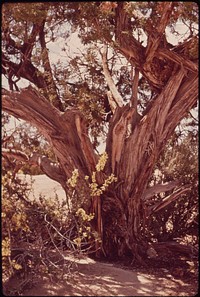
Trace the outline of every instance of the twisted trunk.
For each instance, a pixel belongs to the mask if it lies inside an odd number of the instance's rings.
[[[184,117],[186,112],[195,105],[198,91],[197,86],[198,77],[190,72],[187,77],[184,69],[180,68],[175,75],[171,78],[161,94],[157,97],[148,113],[135,124],[134,118],[135,108],[127,106],[117,107],[110,123],[106,149],[109,158],[105,170],[105,175],[115,174],[119,180],[115,184],[110,186],[109,191],[106,191],[102,197],[95,197],[87,200],[84,206],[88,211],[94,211],[96,220],[95,228],[103,238],[103,248],[105,255],[113,254],[113,248],[119,256],[129,251],[141,258],[140,252],[143,240],[142,231],[148,218],[154,212],[166,206],[180,196],[186,190],[180,186],[175,194],[163,201],[150,208],[146,206],[146,202],[149,198],[147,186],[156,161],[167,140],[180,120]],[[89,187],[85,179],[85,175],[91,176],[96,169],[97,159],[87,134],[87,124],[78,110],[68,110],[64,113],[60,112],[35,90],[29,87],[18,92],[3,91],[3,109],[8,112],[29,122],[38,128],[49,142],[53,149],[58,162],[51,167],[49,162],[44,159],[42,163],[43,169],[50,177],[58,181],[67,192],[67,181],[71,176],[74,169],[79,169],[79,178],[78,188],[85,191],[85,196],[88,197]],[[34,155],[28,159],[32,162],[39,160],[39,156]],[[103,176],[98,175],[98,183],[102,184]],[[21,158],[27,161],[27,157],[20,155]],[[178,187],[178,182],[173,185]]]
[[[130,250],[141,260],[140,254],[146,245],[142,246],[143,239],[142,232],[145,227],[145,223],[152,213],[165,207],[170,203],[181,196],[185,192],[189,190],[188,185],[184,188],[180,184],[176,183],[171,187],[177,187],[177,191],[157,204],[152,207],[147,207],[146,202],[148,199],[148,191],[147,186],[155,165],[160,153],[176,126],[186,113],[186,110],[191,109],[195,105],[198,92],[197,84],[198,80],[198,76],[192,73],[185,77],[186,71],[181,67],[175,75],[171,78],[161,94],[157,97],[148,113],[135,125],[130,126],[134,117],[134,108],[126,106],[117,109],[111,122],[108,136],[106,149],[108,153],[110,162],[107,167],[108,173],[113,172],[118,178],[118,182],[113,191],[103,199],[103,223],[105,231],[104,236],[104,241],[109,244],[107,247],[107,253],[110,254],[115,250],[119,254],[123,254]],[[160,193],[164,190],[160,188]]]

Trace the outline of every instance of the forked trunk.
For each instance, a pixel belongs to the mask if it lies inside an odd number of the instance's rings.
[[[131,252],[142,262],[142,255],[148,247],[142,234],[145,227],[146,221],[151,215],[153,208],[147,207],[145,199],[149,180],[153,172],[154,167],[161,151],[178,123],[189,109],[194,105],[197,94],[197,75],[190,74],[186,80],[184,70],[180,69],[170,80],[159,96],[154,101],[148,113],[139,120],[135,121],[135,115],[133,107],[126,106],[122,107],[118,107],[111,122],[107,140],[107,145],[106,149],[110,158],[107,168],[107,174],[112,172],[117,176],[118,181],[110,192],[102,198],[103,221],[104,235],[104,252],[111,256],[114,250],[117,256]],[[188,189],[180,188],[175,200],[182,193]],[[166,202],[169,204],[174,199],[173,196]],[[160,201],[161,208],[167,205]],[[185,99],[190,97],[190,100]]]

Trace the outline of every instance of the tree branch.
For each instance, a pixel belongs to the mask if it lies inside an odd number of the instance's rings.
[[[149,33],[148,43],[146,49],[146,60],[145,64],[151,63],[152,60],[155,55],[156,51],[159,46],[161,40],[163,36],[163,34],[168,23],[172,12],[173,6],[173,2],[167,2],[163,3],[163,8],[161,17],[156,28],[151,28],[148,33]]]
[[[107,91],[108,103],[109,101],[110,108],[113,114],[114,114],[115,110],[116,110],[117,106],[116,102],[113,97],[111,91]]]
[[[163,192],[165,192],[171,190],[177,186],[180,185],[180,181],[173,181],[163,184],[157,184],[149,188],[148,187],[144,193],[143,200],[147,201],[148,200],[156,194]]]
[[[40,89],[45,89],[45,81],[42,72],[38,70],[35,66],[32,65],[30,61],[28,61],[25,63],[21,62],[18,64],[11,61],[2,53],[2,64],[4,68],[4,74],[7,74],[8,78],[8,80],[10,75],[18,77],[24,78],[26,79],[37,86]],[[22,66],[23,63],[23,68]]]
[[[157,99],[156,102],[157,107],[156,118],[158,119],[155,125],[155,132],[160,142],[164,140],[163,134],[164,130],[165,123],[168,121],[168,115],[172,106],[173,102],[182,83],[184,77],[187,73],[183,67],[181,67],[181,69],[174,75],[173,79],[170,80],[161,94]],[[176,124],[177,126],[177,122],[176,120]],[[191,102],[190,100],[187,101]]]
[[[44,75],[47,87],[48,87],[48,96],[53,105],[61,111],[64,111],[64,109],[57,92],[56,85],[54,81],[50,63],[48,54],[48,50],[46,47],[45,37],[44,28],[45,24],[45,20],[41,23],[39,34],[39,38],[42,50],[42,61],[44,69]]]
[[[135,68],[135,72],[132,85],[132,89],[131,104],[132,107],[135,108],[136,113],[137,113],[137,109],[138,97],[138,90],[139,76],[139,72],[138,68]]]
[[[38,153],[33,153],[29,158],[29,164],[36,165],[38,165],[43,172],[49,177],[54,180],[62,184],[66,183],[67,181],[67,179],[64,172],[61,168],[57,163],[53,162],[47,157]]]
[[[115,26],[116,43],[116,47],[132,64],[139,68],[140,68],[144,61],[144,49],[145,49],[141,44],[133,35],[130,28],[130,22],[128,14],[125,5],[126,7],[126,2],[119,2],[116,8],[115,12],[116,23],[115,21],[116,27]]]
[[[61,168],[57,163],[53,162],[47,157],[38,153],[35,152],[30,155],[32,156],[29,156],[23,152],[18,150],[8,149],[2,148],[2,153],[3,157],[7,157],[8,159],[13,158],[14,158],[22,162],[27,163],[31,165],[37,165],[47,176],[63,185],[66,183],[67,179],[64,172]],[[66,190],[66,185],[65,188]]]
[[[32,87],[22,89],[18,92],[13,92],[2,89],[2,107],[5,111],[30,123],[38,129],[51,145],[58,160],[67,177],[70,178],[74,168],[78,168],[80,171],[80,176],[90,175],[91,172],[95,170],[96,162],[96,157],[89,138],[86,124],[82,119],[82,117],[79,110],[67,110],[64,114],[57,110],[54,106]],[[77,116],[81,118],[80,125],[77,122]]]
[[[191,186],[185,186],[184,188],[182,187],[178,189],[172,194],[166,197],[161,201],[150,207],[149,206],[150,213],[151,215],[154,211],[154,213],[159,211],[167,206],[171,203],[178,199],[180,196],[191,189]]]
[[[163,83],[159,76],[154,73],[149,65],[150,64],[145,64],[146,59],[145,54],[145,48],[141,44],[133,35],[130,31],[129,21],[129,17],[125,8],[125,2],[120,2],[116,9],[116,43],[114,43],[115,48],[119,50],[121,54],[125,56],[132,66],[136,67],[149,82],[151,85],[157,89],[161,89],[163,87]]]
[[[181,55],[167,49],[161,48],[160,47],[157,51],[158,57],[166,59],[166,58],[171,61],[179,65],[181,65],[188,70],[189,70],[196,73],[198,72],[198,64],[193,62],[188,59],[186,59],[180,56]]]
[[[164,126],[162,138],[163,140],[168,139],[172,132],[175,128],[178,122],[179,123],[183,117],[184,116],[186,116],[187,112],[197,104],[198,92],[198,83],[199,79],[198,74],[190,73],[184,80],[180,89],[177,93],[169,111],[168,110],[168,115]]]
[[[7,43],[6,47],[10,47],[14,50],[13,54],[17,54],[16,49],[20,55],[20,60],[21,60],[19,64],[15,63],[10,60],[8,55],[3,54],[2,65],[3,63],[3,71],[8,76],[9,84],[12,91],[14,83],[11,77],[15,76],[19,79],[22,77],[34,84],[40,89],[42,89],[43,93],[55,107],[64,112],[64,109],[57,92],[56,86],[54,82],[49,59],[48,55],[48,51],[46,47],[44,28],[45,23],[45,19],[43,19],[39,22],[33,24],[32,29],[30,36],[26,39],[22,45],[18,46],[14,40],[10,37],[11,33],[9,31],[7,34],[5,33]],[[41,45],[42,51],[42,56],[41,54],[44,70],[44,74],[39,70],[32,64],[31,59],[33,48],[35,45],[37,35],[39,35],[39,40]]]
[[[166,48],[165,44],[166,43],[162,44],[165,39],[165,35],[164,31],[169,21],[173,7],[173,3],[171,2],[162,3],[163,7],[162,14],[160,18],[156,28],[152,27],[150,21],[145,28],[149,37],[148,42],[146,49],[136,40],[132,34],[130,34],[129,18],[125,9],[125,3],[121,1],[118,5],[116,9],[116,43],[113,44],[115,48],[119,50],[127,59],[131,64],[132,66],[136,67],[154,88],[158,91],[162,89],[166,82],[170,77],[173,71],[175,64],[178,66],[183,65],[187,69],[196,73],[198,70],[197,64],[196,64],[188,59],[184,59],[175,53],[176,48],[175,46],[174,51]],[[162,67],[162,63],[166,64],[166,58],[169,62],[166,67]]]
[[[120,171],[120,179],[125,181],[124,186],[129,196],[132,197],[130,193],[136,188],[141,190],[140,194],[138,191],[138,197],[143,195],[143,193],[147,185],[158,155],[173,132],[178,123],[194,105],[198,97],[198,76],[194,77],[190,72],[191,78],[184,77],[186,74],[185,70],[181,67],[171,78],[166,85],[162,92],[154,101],[150,110],[140,121],[133,131],[129,138],[128,138],[124,147],[124,153],[122,156]],[[141,171],[142,177],[138,177],[138,171]],[[133,191],[133,197],[136,195]],[[146,181],[146,185],[144,185],[144,181]]]
[[[28,156],[24,153],[18,150],[14,150],[10,149],[2,148],[2,156],[5,157],[10,158],[14,158],[20,161],[27,162],[29,160]]]
[[[37,127],[42,133],[49,142],[51,133],[55,133],[58,128],[56,124],[56,120],[59,115],[59,111],[55,108],[39,93],[33,88],[30,86],[21,90],[20,92],[13,92],[3,89],[2,92],[2,107],[5,111],[30,123]]]
[[[104,49],[102,55],[102,64],[105,77],[106,81],[113,96],[117,105],[117,106],[122,107],[124,105],[123,100],[116,87],[116,85],[115,85],[111,75],[110,74],[107,63],[107,46],[104,46]],[[111,103],[112,105],[112,102]],[[112,107],[111,108],[112,110]]]

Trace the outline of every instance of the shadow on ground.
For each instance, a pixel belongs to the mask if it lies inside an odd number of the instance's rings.
[[[186,293],[189,285],[184,283],[180,280],[176,280],[170,275],[166,274],[166,276],[158,277],[148,274],[123,269],[116,267],[112,264],[97,262],[91,259],[87,258],[85,259],[77,260],[76,272],[70,277],[68,275],[64,275],[62,280],[51,279],[46,276],[41,276],[34,287],[23,292],[22,296],[190,296]]]

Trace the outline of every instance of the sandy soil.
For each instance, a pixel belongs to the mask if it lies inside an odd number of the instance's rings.
[[[77,260],[76,272],[70,277],[66,274],[64,275],[62,280],[50,279],[52,278],[42,275],[38,276],[37,280],[32,288],[25,290],[22,294],[22,296],[191,296],[190,286],[179,279],[175,279],[169,274],[167,270],[160,276],[151,275],[147,273],[142,273],[138,271],[127,270],[116,267],[114,264],[99,262],[89,258]]]

